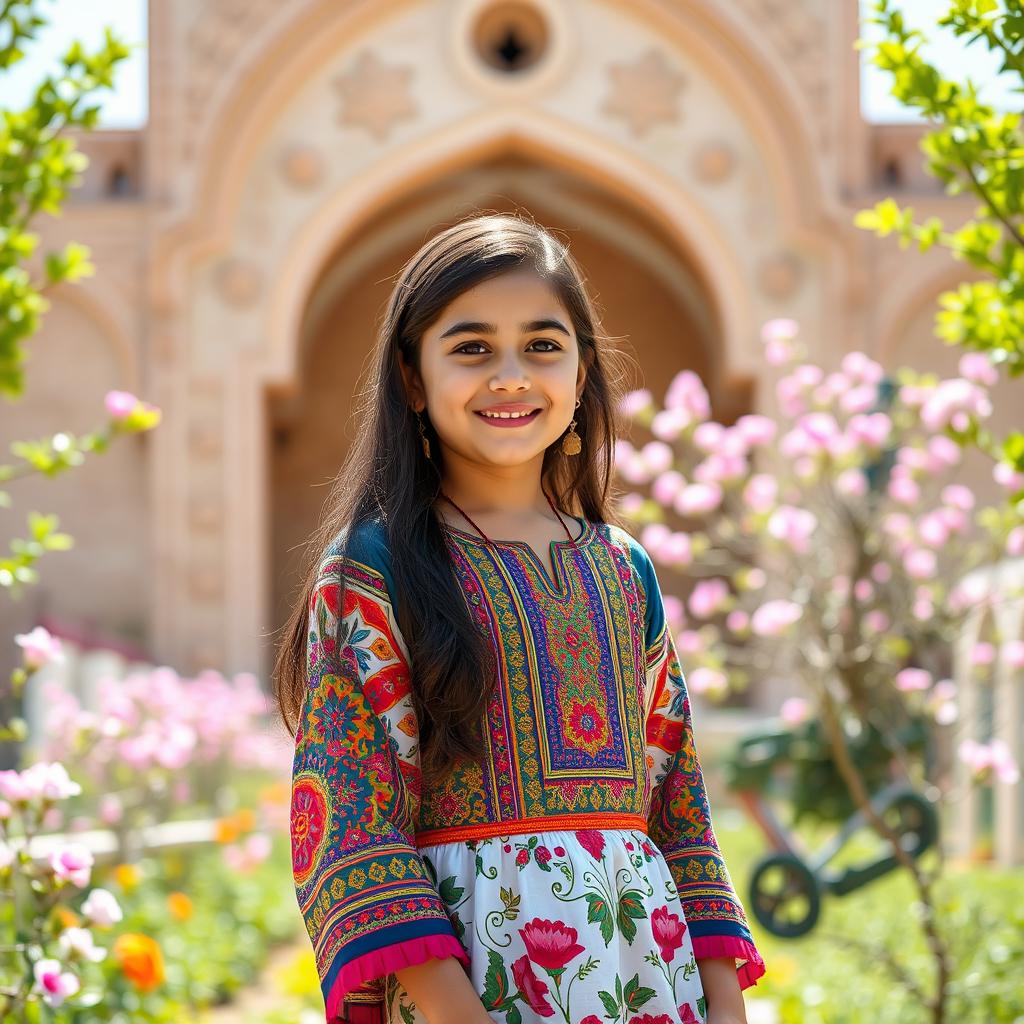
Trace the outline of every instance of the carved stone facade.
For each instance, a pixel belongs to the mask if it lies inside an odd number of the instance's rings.
[[[391,278],[430,233],[475,209],[524,208],[568,238],[596,290],[611,335],[627,338],[648,381],[661,381],[685,366],[702,374],[722,419],[772,407],[758,340],[760,323],[776,315],[799,319],[816,359],[831,367],[855,347],[886,361],[934,366],[946,356],[929,331],[934,296],[964,272],[936,252],[912,258],[852,227],[853,214],[876,200],[893,161],[912,160],[912,143],[864,125],[857,110],[856,5],[816,0],[697,0],[530,0],[536,19],[519,38],[536,48],[525,62],[514,38],[478,29],[492,0],[296,0],[288,4],[234,0],[151,0],[151,118],[134,140],[99,132],[80,143],[97,161],[93,183],[45,233],[44,244],[75,237],[93,247],[98,276],[55,297],[109,347],[106,386],[133,388],[164,409],[164,423],[135,448],[127,518],[143,527],[94,539],[95,563],[40,585],[42,606],[71,617],[86,613],[66,595],[93,588],[92,616],[110,632],[136,635],[151,657],[189,672],[204,666],[267,673],[294,583],[294,553],[318,515],[329,479],[353,433],[346,417]],[[103,495],[68,486],[47,503],[72,533],[81,532],[82,516],[103,522]],[[48,423],[33,388],[12,426],[15,437]],[[963,206],[930,190],[918,207],[955,218]],[[36,345],[71,346],[54,311]],[[138,194],[103,195],[125,162]],[[127,560],[139,570],[116,578],[117,600],[104,583],[108,565]],[[103,398],[98,386],[77,398],[83,416]],[[70,346],[64,383],[74,382]]]

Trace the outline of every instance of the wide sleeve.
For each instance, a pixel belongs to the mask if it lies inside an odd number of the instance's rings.
[[[383,566],[370,547],[363,546],[368,553],[343,559],[329,555],[323,560],[309,603],[308,684],[295,738],[290,812],[293,877],[299,907],[312,944],[325,1003],[326,1021],[380,1019],[385,977],[397,969],[454,955],[468,968],[469,959],[416,849],[414,829],[420,798],[418,731],[411,701],[411,678],[407,650],[394,616]],[[339,608],[341,573],[347,581]]]
[[[664,854],[680,896],[697,959],[734,956],[741,988],[752,986],[765,972],[764,962],[753,941],[742,905],[735,891],[714,834],[711,810],[695,745],[691,709],[685,679],[665,616],[663,599],[652,561],[640,544],[634,541],[634,562],[645,590],[646,692],[646,744],[652,796],[647,820],[650,837]]]

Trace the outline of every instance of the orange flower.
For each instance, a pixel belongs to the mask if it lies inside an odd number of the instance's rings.
[[[253,810],[249,808],[242,808],[237,811],[234,816],[235,820],[240,832],[250,832],[256,827],[256,816]]]
[[[259,793],[259,799],[263,802],[273,804],[282,804],[290,800],[290,787],[285,781],[277,781],[262,788]]]
[[[218,820],[215,827],[215,838],[218,843],[227,844],[235,841],[242,834],[253,830],[256,824],[256,815],[251,809],[242,808],[232,814]]]
[[[162,983],[165,977],[163,956],[159,945],[149,936],[138,933],[123,933],[117,938],[112,949],[125,977],[143,992],[151,991]]]
[[[181,921],[189,920],[193,913],[193,905],[191,900],[187,894],[179,891],[174,891],[169,894],[167,898],[168,908],[172,916]]]
[[[68,907],[63,905],[58,905],[55,909],[55,914],[64,928],[77,927],[81,924],[81,917]]]
[[[141,872],[139,868],[133,864],[124,863],[116,866],[113,870],[114,876],[121,887],[127,891],[135,887],[141,879]]]
[[[215,841],[221,844],[227,844],[235,841],[238,836],[238,827],[233,817],[227,817],[216,820],[215,829]]]

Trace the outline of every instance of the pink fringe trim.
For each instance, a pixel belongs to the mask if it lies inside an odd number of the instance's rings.
[[[391,974],[396,970],[421,964],[432,958],[442,959],[454,955],[466,968],[470,964],[469,957],[459,940],[453,935],[432,935],[412,939],[365,954],[348,963],[342,968],[326,1003],[326,1021],[330,1024],[337,1018],[346,995],[366,982]],[[373,1024],[374,1017],[365,1015],[367,1011],[374,1008],[374,1004],[360,1004],[358,1010],[355,1005],[349,1008],[351,1020],[357,1024]]]
[[[744,961],[737,969],[741,990],[754,986],[766,971],[763,959],[754,945],[746,940],[729,936],[703,936],[693,938],[694,955],[696,959],[730,957]]]

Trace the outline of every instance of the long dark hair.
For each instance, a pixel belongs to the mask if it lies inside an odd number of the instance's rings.
[[[497,678],[490,643],[470,617],[433,505],[442,480],[436,462],[441,451],[431,424],[424,420],[433,459],[426,458],[399,365],[400,357],[419,370],[421,335],[454,299],[470,288],[501,273],[527,267],[539,274],[559,297],[571,317],[587,374],[576,418],[584,449],[576,457],[563,455],[559,439],[545,451],[541,482],[560,510],[600,523],[621,523],[611,508],[614,446],[625,359],[604,334],[580,270],[565,245],[547,231],[518,215],[488,214],[468,218],[432,236],[406,264],[392,292],[379,330],[370,385],[358,395],[358,434],[335,479],[320,522],[305,548],[305,579],[277,652],[273,683],[279,711],[288,731],[294,736],[308,683],[306,670],[308,605],[322,556],[344,531],[345,543],[358,523],[381,518],[386,526],[395,585],[395,614],[413,662],[413,703],[419,721],[421,766],[425,782],[438,778],[458,757],[482,757],[481,719]]]

